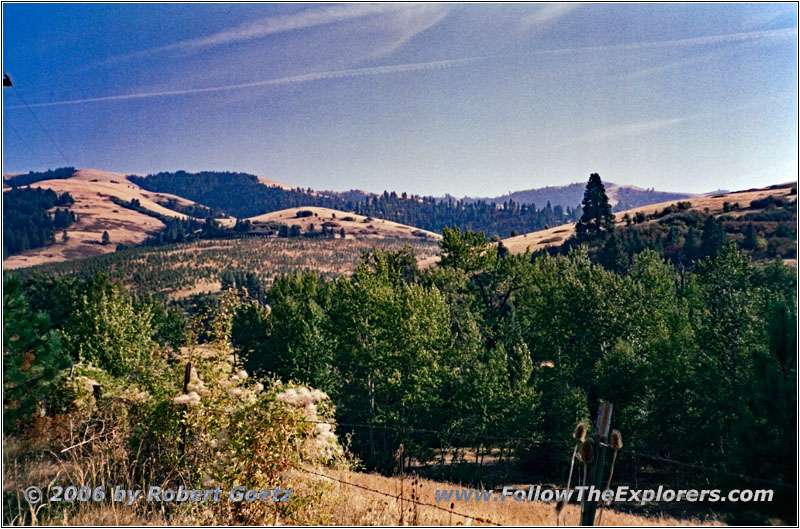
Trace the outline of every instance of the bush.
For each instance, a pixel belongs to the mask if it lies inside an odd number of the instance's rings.
[[[321,391],[272,380],[261,381],[248,376],[234,356],[230,341],[232,318],[238,305],[250,302],[230,292],[223,294],[215,313],[207,315],[209,343],[199,344],[194,341],[182,351],[158,351],[150,339],[149,310],[138,312],[120,285],[104,286],[86,295],[74,321],[69,321],[68,341],[81,360],[60,371],[42,399],[43,407],[22,433],[29,450],[49,453],[64,470],[56,482],[93,488],[111,483],[129,488],[156,485],[167,488],[222,488],[227,491],[238,485],[258,490],[285,485],[286,472],[308,466],[346,466],[345,454],[331,425],[334,410],[327,395]],[[215,524],[273,524],[283,520],[296,520],[310,500],[296,490],[290,503],[226,502],[203,504],[205,515]],[[53,521],[61,518],[60,512],[71,505],[44,503],[45,512]],[[190,503],[168,506],[165,515],[187,514],[198,507]],[[32,522],[25,510],[7,513],[5,520]],[[165,508],[145,502],[137,507],[145,517]],[[199,336],[195,322],[191,336]]]

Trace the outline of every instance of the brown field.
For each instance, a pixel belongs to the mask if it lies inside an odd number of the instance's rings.
[[[58,193],[68,192],[76,201],[71,208],[79,217],[79,221],[66,229],[69,239],[65,244],[61,239],[61,235],[57,234],[55,244],[30,250],[3,260],[3,269],[11,269],[88,257],[114,252],[117,244],[136,245],[163,228],[164,224],[156,218],[116,205],[111,200],[112,196],[127,201],[138,199],[145,208],[164,215],[186,218],[185,215],[163,207],[158,202],[173,198],[186,206],[193,202],[170,194],[148,192],[127,180],[125,174],[89,169],[77,170],[72,178],[48,180],[34,183],[30,187],[51,189]],[[100,244],[103,231],[108,231],[111,243],[105,246]]]
[[[305,232],[310,224],[314,224],[316,229],[321,230],[323,223],[327,222],[332,224],[331,228],[338,232],[343,227],[348,237],[369,238],[390,238],[394,237],[407,238],[414,238],[413,232],[424,233],[427,238],[433,240],[440,240],[442,235],[391,221],[380,219],[369,219],[365,216],[338,210],[320,207],[298,207],[269,213],[249,218],[250,222],[279,222],[289,225],[299,225]],[[311,211],[314,215],[306,217],[297,217],[298,211]],[[343,220],[347,218],[353,220]]]
[[[751,201],[772,195],[776,197],[784,197],[789,195],[794,183],[788,183],[770,188],[748,190],[708,196],[697,196],[686,200],[692,203],[691,210],[704,211],[708,208],[708,212],[714,214],[722,213],[724,202],[738,203],[743,207],[747,207]],[[503,244],[514,254],[521,254],[528,250],[532,252],[550,246],[559,246],[575,233],[575,223],[555,227],[524,234],[502,240]],[[639,212],[650,214],[674,204],[679,201],[670,201],[636,208],[616,213],[615,216],[617,225],[625,224],[623,218],[626,213],[632,216]],[[419,261],[420,268],[428,268],[438,263],[439,257],[434,256]]]

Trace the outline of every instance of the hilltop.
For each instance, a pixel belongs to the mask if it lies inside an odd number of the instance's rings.
[[[354,213],[328,208],[311,206],[292,208],[264,214],[246,219],[254,223],[267,222],[278,222],[283,224],[300,226],[303,232],[307,232],[312,224],[318,231],[324,226],[338,233],[343,229],[350,237],[369,238],[415,238],[436,240],[441,239],[441,234],[382,219],[377,219]]]
[[[549,203],[554,207],[558,205],[564,208],[575,207],[581,203],[585,187],[585,181],[562,186],[549,186],[512,192],[496,197],[484,197],[480,198],[466,197],[462,200],[466,202],[473,202],[482,201],[497,204],[512,201],[516,203],[534,204],[541,206]],[[605,186],[610,205],[617,211],[673,200],[680,200],[697,196],[693,194],[657,191],[653,189],[646,189],[629,185],[621,185],[606,181]]]
[[[127,247],[140,245],[166,228],[165,220],[171,218],[197,222],[212,214],[213,210],[192,200],[168,192],[148,191],[133,181],[135,176],[93,169],[80,169],[69,176],[35,181],[28,185],[32,188],[51,189],[58,193],[68,192],[75,200],[70,209],[78,216],[78,220],[66,229],[67,241],[58,236],[55,243],[6,257],[2,263],[5,270],[85,258],[114,252],[118,244]],[[290,208],[248,218],[253,224],[280,223],[299,226],[305,234],[312,223],[320,231],[324,224],[338,236],[342,228],[349,238],[390,239],[404,238],[437,240],[441,235],[398,223],[328,208],[310,206]],[[215,219],[222,227],[233,228],[238,219],[228,216]],[[284,190],[292,188],[267,178],[264,185],[255,184],[268,190],[268,185]],[[101,245],[103,232],[108,232],[111,244]],[[300,211],[312,211],[308,217],[299,216]],[[4,175],[6,180],[25,175]],[[11,188],[4,185],[4,191]]]
[[[124,174],[92,169],[76,170],[69,178],[36,181],[30,184],[31,188],[51,189],[59,193],[67,192],[76,200],[71,208],[80,218],[66,230],[69,239],[65,242],[60,240],[55,244],[38,248],[5,258],[3,262],[4,270],[81,258],[113,252],[117,244],[134,245],[140,244],[151,235],[163,229],[165,224],[153,216],[120,206],[114,202],[113,198],[125,201],[138,200],[144,208],[161,215],[182,218],[189,217],[162,205],[171,200],[184,207],[196,205],[192,201],[167,193],[148,192],[130,181]],[[111,243],[107,245],[100,244],[103,231],[108,231]]]
[[[796,200],[796,183],[786,183],[763,188],[738,191],[711,195],[697,196],[685,201],[690,204],[687,210],[714,216],[729,215],[734,218],[746,215],[751,202],[766,199],[770,196],[780,199]],[[575,234],[575,222],[502,239],[503,245],[513,254],[521,254],[529,250],[533,252],[546,248],[560,246]],[[667,201],[621,211],[615,213],[615,220],[617,228],[627,227],[626,216],[633,218],[638,214],[652,217],[644,220],[643,224],[657,223],[660,218],[657,214],[674,205],[676,201]],[[426,268],[434,265],[439,261],[437,256],[420,260],[420,268]],[[740,205],[734,208],[734,204]]]
[[[760,189],[753,189],[706,196],[698,196],[687,201],[691,203],[690,211],[697,211],[717,216],[726,213],[725,202],[732,204],[739,203],[743,208],[755,200],[764,199],[771,195],[778,197],[787,197],[791,195],[792,189],[796,184],[789,183]],[[513,253],[523,253],[528,249],[535,251],[544,247],[560,245],[575,233],[575,222],[571,224],[509,238],[503,240],[503,244]],[[672,205],[674,201],[669,201],[635,208],[615,213],[616,226],[626,226],[625,215],[633,217],[638,213],[646,215],[651,215]],[[741,210],[730,213],[735,216],[741,216],[745,212]],[[648,223],[656,222],[657,219],[649,219]]]

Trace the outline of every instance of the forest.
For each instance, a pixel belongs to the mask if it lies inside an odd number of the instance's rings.
[[[291,190],[261,184],[256,176],[243,173],[221,172],[179,173],[158,173],[146,177],[128,176],[129,180],[150,191],[175,194],[237,217],[248,217],[289,208],[304,206],[316,206],[351,211],[361,215],[385,219],[440,233],[445,226],[479,231],[504,237],[575,221],[580,217],[580,208],[546,206],[538,209],[535,204],[520,204],[511,200],[498,207],[491,203],[448,200],[385,192],[381,195],[361,196],[354,200],[344,198],[335,193],[323,194],[297,188]],[[249,200],[243,201],[241,196],[247,196]]]
[[[63,230],[77,220],[77,215],[68,209],[74,202],[73,198],[67,193],[58,194],[49,189],[15,188],[3,193],[3,256],[13,255],[29,249],[41,247],[55,242],[56,232]],[[56,208],[52,213],[48,212],[51,208]]]
[[[41,181],[55,179],[65,179],[71,177],[75,171],[75,167],[61,167],[54,170],[50,169],[46,171],[37,172],[31,171],[27,173],[13,176],[4,179],[4,184],[13,187],[17,187],[24,186]]]

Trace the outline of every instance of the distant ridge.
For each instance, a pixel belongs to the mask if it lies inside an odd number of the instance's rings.
[[[544,207],[549,202],[554,208],[557,204],[564,208],[569,207],[573,208],[580,205],[586,185],[584,182],[560,186],[550,186],[513,192],[496,197],[465,197],[463,201],[472,202],[482,201],[500,204],[512,200],[516,203],[534,204],[538,207]],[[687,198],[696,196],[692,194],[657,191],[653,189],[645,189],[634,186],[620,185],[610,182],[605,182],[605,187],[611,203],[615,211],[619,211],[651,204]]]

